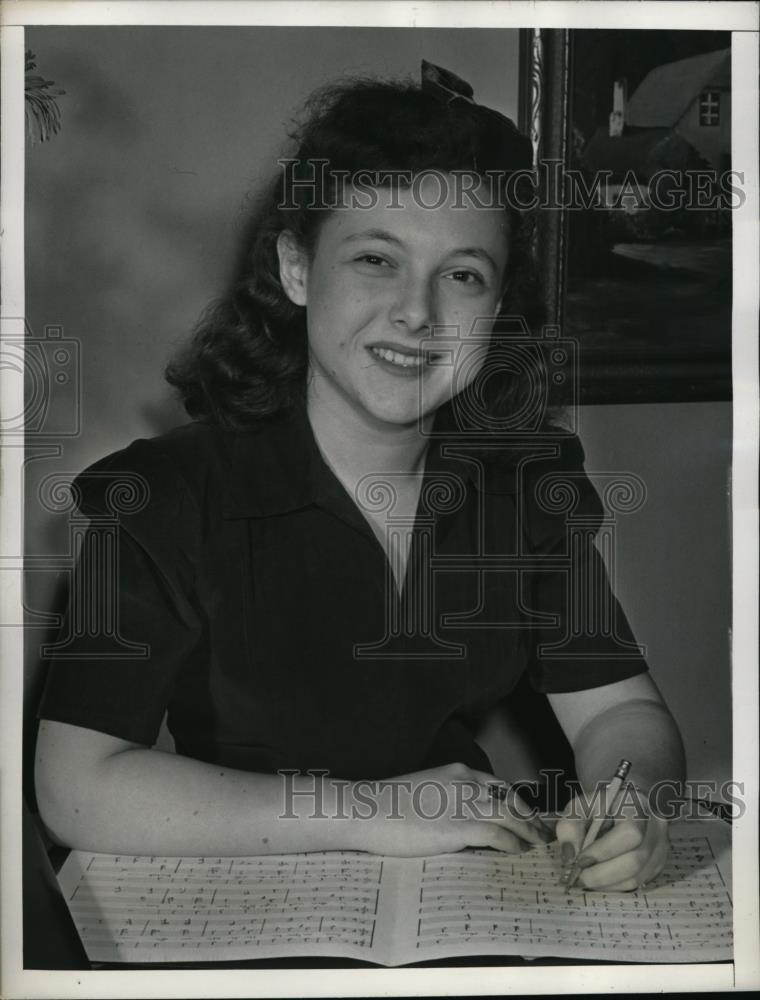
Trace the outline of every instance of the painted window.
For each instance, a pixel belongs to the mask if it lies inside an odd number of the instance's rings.
[[[710,127],[719,125],[720,121],[720,95],[719,91],[712,91],[708,90],[703,92],[700,98],[699,117],[700,126]]]

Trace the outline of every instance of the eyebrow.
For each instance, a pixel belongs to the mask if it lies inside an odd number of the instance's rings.
[[[367,239],[374,240],[379,240],[391,243],[400,247],[403,246],[402,241],[389,232],[381,229],[368,229],[348,236],[342,241],[346,243]]]
[[[369,229],[347,236],[343,242],[348,243],[367,239],[384,241],[399,247],[404,247],[403,241],[388,231],[380,229]],[[446,256],[470,256],[484,261],[491,266],[494,272],[498,272],[498,266],[491,254],[482,247],[474,246],[456,248],[449,252]]]
[[[451,256],[461,255],[474,257],[478,259],[485,260],[492,268],[496,272],[499,270],[495,260],[489,252],[480,247],[474,246],[468,247],[458,248],[451,252]]]

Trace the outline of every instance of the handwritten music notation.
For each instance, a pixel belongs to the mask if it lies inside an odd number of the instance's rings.
[[[254,957],[263,949],[290,949],[294,946],[343,946],[366,951],[373,945],[383,864],[381,858],[327,854],[254,858],[174,858],[80,855],[79,872],[68,892],[61,872],[61,879],[72,916],[91,960],[106,962],[157,962],[205,960],[209,952],[217,958]]]
[[[426,859],[420,885],[416,947],[421,956],[434,947],[466,946],[470,952],[492,953],[494,945],[517,945],[521,954],[546,954],[546,946],[561,945],[560,955],[634,961],[712,961],[730,959],[732,942],[732,908],[730,886],[719,868],[707,838],[675,839],[666,869],[644,892],[609,893],[578,890],[567,893],[557,884],[560,870],[555,852],[549,847],[511,858],[481,851],[462,856],[458,863],[438,858]]]
[[[248,858],[183,858],[116,856],[71,852],[58,878],[90,960],[135,963],[220,961],[314,955],[357,958],[385,965],[401,965],[449,956],[493,954],[566,957],[645,962],[721,961],[732,958],[732,914],[728,839],[714,824],[706,836],[689,830],[673,835],[670,859],[664,873],[642,893],[591,892],[578,888],[567,893],[557,884],[560,872],[556,843],[515,855],[480,850],[427,858],[383,858],[361,853],[335,852]]]

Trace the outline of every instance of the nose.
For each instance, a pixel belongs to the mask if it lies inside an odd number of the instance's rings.
[[[434,305],[434,294],[430,282],[426,277],[410,275],[400,288],[391,309],[390,318],[394,327],[410,334],[419,333],[428,333],[433,325]]]

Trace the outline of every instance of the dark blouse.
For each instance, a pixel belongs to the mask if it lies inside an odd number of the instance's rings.
[[[602,505],[582,469],[583,452],[576,437],[559,436],[487,447],[444,437],[430,443],[402,597],[391,583],[386,553],[361,511],[320,456],[305,410],[300,408],[240,433],[193,422],[154,439],[140,440],[92,465],[74,481],[80,511],[89,521],[57,652],[52,659],[39,716],[101,731],[143,745],[154,743],[165,711],[179,753],[224,765],[269,773],[281,768],[325,769],[342,778],[382,778],[458,760],[483,768],[489,763],[471,735],[479,714],[509,693],[525,670],[537,691],[563,692],[606,684],[646,671],[592,540],[602,518]],[[370,482],[363,502],[379,505],[392,501],[392,491]],[[556,488],[560,479],[569,482],[575,502],[569,518]],[[579,613],[580,592],[594,593],[595,614]],[[391,530],[405,530],[391,508],[386,512]]]

